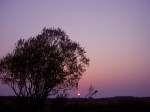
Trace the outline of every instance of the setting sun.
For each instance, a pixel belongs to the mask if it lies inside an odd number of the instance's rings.
[[[78,93],[77,92],[77,96],[80,96],[82,94]]]

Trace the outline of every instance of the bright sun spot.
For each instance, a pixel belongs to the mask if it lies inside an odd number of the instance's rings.
[[[80,93],[77,93],[77,96],[80,96]]]

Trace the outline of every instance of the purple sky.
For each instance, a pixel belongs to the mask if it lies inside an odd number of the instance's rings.
[[[150,96],[150,30],[150,0],[0,0],[0,57],[4,56],[7,53],[12,50],[15,42],[20,38],[28,38],[37,34],[40,33],[43,27],[59,27],[65,30],[72,40],[78,41],[82,46],[84,46],[87,52],[87,56],[91,59],[90,65],[80,82],[80,88],[81,96],[85,96],[87,92],[88,87],[92,84],[95,88],[99,90],[99,95],[96,97],[119,96],[127,95],[130,96]],[[9,90],[7,86],[1,85],[0,88],[0,95],[7,95],[11,94],[11,90]]]

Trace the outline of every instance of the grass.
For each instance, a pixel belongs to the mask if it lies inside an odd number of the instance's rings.
[[[43,112],[150,112],[150,97],[140,97],[142,98],[136,97],[113,97],[111,98],[104,98],[94,99],[76,98],[72,98],[64,99],[66,98],[48,99],[45,103],[45,105],[42,111]],[[14,97],[0,97],[0,112],[15,112],[17,109],[18,108],[16,104],[15,105],[16,98]]]

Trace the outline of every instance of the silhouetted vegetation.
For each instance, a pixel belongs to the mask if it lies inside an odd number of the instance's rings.
[[[35,111],[40,112],[150,112],[150,98],[148,97],[143,98],[131,97],[120,97],[108,98],[94,99],[93,96],[97,94],[99,90],[95,90],[92,84],[89,88],[89,92],[85,98],[67,98],[68,94],[68,91],[78,86],[78,82],[81,78],[82,74],[86,69],[86,67],[89,63],[89,59],[85,56],[85,50],[77,43],[69,39],[65,32],[60,29],[48,29],[44,28],[42,33],[36,36],[37,37],[32,37],[27,40],[22,39],[18,40],[15,47],[13,51],[1,59],[0,60],[0,78],[2,82],[9,85],[12,89],[17,97],[0,97],[0,112],[31,112]],[[50,95],[53,95],[57,98],[46,98]]]
[[[90,85],[89,89],[88,90],[88,94],[85,96],[88,98],[93,98],[98,92],[99,91],[95,89],[93,85]]]
[[[44,28],[41,34],[38,35],[34,37],[32,37],[28,39],[27,40],[23,39],[18,40],[14,49],[11,53],[8,54],[0,60],[0,78],[3,83],[7,84],[11,87],[18,99],[19,104],[25,105],[29,107],[31,107],[32,108],[28,110],[34,109],[38,109],[37,108],[44,104],[44,102],[49,95],[56,95],[60,93],[58,92],[64,92],[77,87],[82,74],[86,69],[86,67],[89,63],[89,59],[85,56],[85,50],[77,43],[69,39],[68,34],[67,36],[65,32],[58,28],[59,29],[54,29],[52,28],[48,29]]]
[[[47,99],[43,109],[38,111],[41,112],[150,112],[150,97],[145,97],[141,98],[135,97],[114,97],[112,98],[105,98],[95,99],[77,98],[61,98]],[[0,97],[0,112],[16,112],[17,107],[15,103],[14,102],[16,98],[14,97]]]

